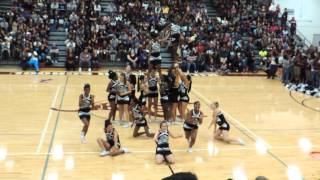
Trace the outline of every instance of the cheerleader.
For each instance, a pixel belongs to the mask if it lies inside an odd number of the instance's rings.
[[[169,70],[168,74],[169,90],[169,101],[171,105],[171,109],[170,114],[171,115],[170,120],[171,121],[174,123],[178,123],[176,121],[176,110],[178,106],[178,102],[179,90],[178,92],[179,82],[178,65],[176,62],[173,67],[170,69]]]
[[[171,33],[167,33],[166,37],[165,37],[162,39],[159,38],[159,33],[157,30],[153,29],[150,34],[151,34],[152,39],[149,46],[149,53],[150,51],[149,58],[149,71],[153,70],[151,69],[156,69],[159,73],[160,75],[161,73],[161,63],[162,59],[161,54],[161,42],[165,41],[169,38],[170,34]],[[165,28],[164,31],[165,34],[167,28]]]
[[[110,120],[105,120],[104,131],[104,132],[106,136],[106,140],[102,139],[103,138],[98,138],[97,141],[98,144],[101,149],[100,156],[104,156],[108,155],[115,156],[129,152],[127,148],[121,148],[121,146],[118,132],[116,130],[113,126]]]
[[[154,116],[156,121],[158,109],[158,84],[159,80],[156,76],[154,71],[150,71],[152,72],[148,73],[148,110],[149,119],[150,121],[152,112],[151,108],[153,107],[155,116]]]
[[[174,164],[175,162],[174,156],[173,155],[169,147],[169,136],[173,138],[179,138],[183,136],[181,135],[176,136],[169,132],[167,122],[163,121],[160,124],[160,128],[158,132],[155,134],[154,139],[157,145],[156,150],[156,164],[161,164],[165,161],[170,164]]]
[[[194,144],[196,140],[198,129],[198,125],[203,123],[203,114],[200,110],[200,102],[198,101],[197,100],[194,104],[194,109],[190,110],[187,114],[187,118],[184,123],[183,128],[185,133],[185,137],[187,140],[189,144],[188,152],[191,153],[192,151],[192,147]]]
[[[117,103],[119,111],[120,119],[120,124],[124,120],[129,118],[128,106],[130,102],[130,94],[132,93],[130,84],[127,80],[124,73],[121,73],[120,75],[119,82],[117,86]],[[123,127],[127,128],[131,126],[130,125],[129,123],[125,123],[124,122]]]
[[[154,133],[151,133],[147,121],[145,117],[145,115],[143,111],[141,103],[136,99],[133,101],[132,108],[132,113],[134,120],[134,125],[135,125],[133,133],[133,137],[137,137],[142,135],[145,134],[148,136],[146,137],[154,137]],[[145,131],[143,132],[139,132],[139,130],[142,126],[143,127]]]
[[[84,87],[84,93],[79,96],[79,112],[78,110],[79,117],[83,124],[84,125],[80,134],[80,138],[82,143],[87,143],[86,136],[90,124],[91,114],[90,116],[90,111],[94,106],[94,95],[90,94],[90,84],[85,84]]]
[[[110,105],[111,109],[109,113],[109,119],[113,121],[115,120],[116,110],[116,95],[117,89],[116,89],[118,82],[117,83],[118,78],[117,73],[113,72],[114,71],[109,71],[109,79],[111,80],[108,85],[106,90],[109,94],[108,97],[108,101]]]
[[[191,84],[192,86],[191,76],[189,75],[185,76],[181,69],[178,69],[178,73],[181,80],[181,81],[179,84],[178,90],[179,92],[179,99],[178,108],[180,116],[183,122],[186,118],[186,112],[189,101],[189,96],[188,94],[191,90]]]
[[[138,81],[139,79],[138,88],[139,92],[140,90],[139,102],[141,103],[143,111],[147,110],[146,107],[147,98],[148,90],[147,80],[146,76],[142,75],[140,77],[139,75]]]
[[[210,124],[208,130],[214,123],[214,130],[213,135],[214,133],[214,139],[226,142],[227,143],[237,143],[241,145],[243,145],[245,144],[243,140],[241,139],[237,139],[229,137],[230,126],[228,122],[226,120],[223,114],[219,108],[219,103],[217,102],[215,102],[211,104],[211,109],[213,110],[212,121]]]
[[[136,94],[136,76],[132,74],[131,75],[130,73],[129,78],[128,80],[130,85],[131,91],[130,98],[130,102],[128,106],[129,118],[130,122],[133,122],[133,116],[131,112],[132,107],[132,103],[133,105],[135,100],[136,100],[135,92]]]
[[[168,76],[166,75],[162,75],[160,78],[160,85],[159,83],[160,89],[160,100],[164,116],[164,120],[168,122],[170,118],[170,113],[171,109],[169,99],[169,93]]]

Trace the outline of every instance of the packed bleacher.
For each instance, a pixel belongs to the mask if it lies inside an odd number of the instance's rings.
[[[218,16],[210,18],[201,0],[184,2],[167,0],[155,1],[132,1],[116,0],[104,7],[99,0],[88,1],[82,0],[67,0],[61,1],[53,0],[51,1],[40,1],[36,3],[14,2],[12,10],[0,13],[1,60],[20,60],[23,67],[26,67],[27,61],[36,50],[40,62],[50,65],[56,62],[60,50],[54,45],[48,46],[48,36],[50,31],[61,28],[65,29],[67,36],[65,43],[67,49],[66,68],[70,70],[74,70],[85,65],[90,68],[98,68],[101,62],[112,61],[126,62],[135,68],[145,70],[148,65],[148,51],[152,37],[154,33],[163,38],[169,33],[179,32],[179,38],[170,37],[161,44],[172,53],[173,61],[179,61],[182,69],[191,73],[204,72],[216,72],[222,74],[233,72],[256,72],[260,70],[265,70],[270,78],[281,77],[283,82],[309,83],[317,87],[319,86],[319,78],[320,64],[318,47],[306,47],[303,43],[299,42],[296,33],[297,22],[294,18],[289,20],[287,9],[274,4],[257,3],[249,0],[220,0],[212,1],[214,7],[218,12]]]

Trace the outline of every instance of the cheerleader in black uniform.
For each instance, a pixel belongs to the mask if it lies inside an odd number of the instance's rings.
[[[179,80],[178,65],[176,62],[173,67],[170,70],[169,68],[168,77],[169,85],[170,89],[169,90],[169,101],[171,105],[171,113],[170,111],[171,116],[170,121],[173,121],[171,122],[176,123],[176,110],[178,106],[178,99],[179,93],[178,89],[179,85]]]
[[[185,76],[181,69],[178,69],[179,76],[181,80],[181,81],[179,84],[179,89],[178,87],[179,93],[179,99],[178,108],[180,116],[183,122],[186,118],[186,112],[189,101],[190,100],[189,97],[188,93],[191,91],[191,84],[192,86],[191,76],[189,75]]]
[[[136,90],[135,86],[136,88],[136,76],[134,74],[130,74],[129,77],[129,81],[128,79],[131,88],[130,101],[128,108],[129,116],[130,123],[131,121],[132,123],[134,119],[133,118],[132,111],[131,113],[132,108],[132,104],[134,104],[134,101],[137,99],[135,95]]]
[[[187,140],[189,144],[188,152],[191,153],[192,151],[192,147],[194,144],[196,140],[198,129],[198,125],[203,123],[203,114],[200,110],[200,102],[198,101],[197,100],[194,104],[194,109],[190,110],[187,114],[187,118],[184,123],[183,128],[185,133],[185,137]]]
[[[100,156],[104,156],[109,155],[114,156],[122,154],[127,153],[129,152],[127,148],[121,148],[121,146],[118,132],[116,130],[113,126],[110,120],[106,120],[105,123],[104,128],[104,132],[106,136],[106,140],[102,139],[103,138],[98,138],[97,141],[98,144],[101,149]]]
[[[132,110],[131,110],[134,120],[134,125],[135,125],[133,133],[133,137],[137,137],[142,135],[145,134],[148,136],[146,137],[154,137],[154,133],[151,133],[147,121],[145,117],[145,115],[143,111],[141,103],[136,99],[135,99],[132,105]],[[143,132],[139,132],[139,130],[142,126],[143,127],[145,131]]]
[[[168,122],[170,118],[170,113],[171,109],[169,99],[169,91],[168,76],[166,75],[162,75],[160,78],[161,82],[160,80],[160,100],[164,116],[164,120]]]
[[[139,79],[138,88],[139,92],[140,90],[140,94],[139,99],[138,99],[141,104],[142,108],[144,112],[147,111],[146,104],[148,95],[148,91],[147,76],[141,75],[140,77],[139,75],[138,81]]]
[[[170,34],[171,33],[167,33],[166,37],[165,37],[161,39],[159,37],[159,33],[157,30],[153,29],[150,34],[151,34],[152,39],[150,43],[149,50],[150,53],[149,58],[149,71],[151,71],[154,69],[158,71],[160,76],[161,74],[161,63],[162,59],[161,54],[161,42],[165,41],[169,38]],[[164,28],[163,31],[165,34],[167,30],[167,28]]]
[[[130,83],[127,81],[124,73],[121,73],[120,75],[119,82],[117,86],[117,103],[119,111],[120,121],[121,122],[126,119],[129,119],[129,115],[128,106],[130,102],[130,95],[132,92]],[[126,128],[131,126],[130,125],[129,123],[124,123],[122,126]]]
[[[173,155],[169,147],[169,136],[173,138],[179,138],[183,135],[175,136],[170,132],[169,132],[167,123],[166,121],[162,121],[160,124],[160,130],[155,134],[154,139],[157,145],[156,150],[156,163],[158,164],[162,164],[165,160],[167,163],[174,164],[175,162],[175,160]]]
[[[90,94],[90,84],[85,84],[84,87],[84,93],[79,96],[79,112],[78,110],[79,117],[82,122],[84,125],[82,130],[80,134],[80,138],[82,143],[87,143],[85,136],[86,136],[90,124],[91,114],[90,116],[90,111],[94,106],[94,95]]]
[[[245,144],[243,140],[241,139],[237,139],[229,137],[230,126],[229,124],[226,120],[222,112],[220,111],[218,102],[215,102],[211,104],[211,108],[213,111],[212,121],[209,126],[209,130],[214,123],[214,130],[213,135],[214,133],[214,139],[223,141],[227,143],[237,143],[241,145],[243,145]]]
[[[118,82],[117,83],[118,78],[117,73],[113,72],[114,71],[109,71],[109,79],[111,80],[108,85],[106,91],[109,93],[108,98],[108,99],[111,109],[109,113],[109,119],[113,121],[115,120],[116,110],[116,94],[117,90],[116,89]]]
[[[153,105],[153,107],[155,116],[155,120],[157,118],[158,104],[158,84],[159,80],[156,76],[154,71],[150,71],[152,72],[148,73],[148,109],[149,121],[151,118],[152,111],[151,109]]]

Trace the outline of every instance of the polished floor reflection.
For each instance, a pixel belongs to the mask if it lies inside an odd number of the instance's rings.
[[[320,179],[320,160],[314,159],[309,155],[311,151],[320,151],[320,113],[295,102],[280,82],[259,77],[199,77],[193,77],[191,101],[200,100],[202,110],[207,116],[198,131],[198,137],[192,153],[187,153],[187,143],[184,138],[176,139],[170,139],[170,145],[176,159],[177,163],[171,166],[174,172],[189,171],[195,172],[200,179],[253,179],[257,176],[262,175],[274,179],[293,179],[301,177],[305,179]],[[108,80],[102,76],[49,76],[41,75],[37,77],[30,75],[0,75],[1,108],[0,115],[0,179],[22,179],[26,180],[43,179],[53,180],[70,179],[127,180],[132,179],[151,180],[160,179],[172,173],[167,165],[155,165],[155,143],[147,137],[132,138],[132,128],[116,127],[119,132],[122,146],[130,149],[131,153],[113,157],[99,157],[99,148],[95,141],[99,137],[104,137],[103,130],[104,118],[108,112],[100,110],[94,112],[96,116],[92,117],[87,137],[88,144],[81,144],[79,135],[82,125],[75,112],[58,112],[50,110],[51,106],[58,107],[61,103],[62,109],[76,109],[79,94],[82,93],[82,87],[84,83],[90,83],[92,87],[92,92],[96,97],[96,101],[105,101],[107,96],[105,91]],[[212,141],[212,129],[208,131],[208,126],[211,120],[211,112],[208,105],[213,101],[219,101],[222,109],[231,126],[230,136],[242,138],[247,142],[245,146],[235,145]],[[292,95],[300,102],[306,99],[305,104],[316,109],[320,109],[320,99],[311,98],[293,91]],[[170,125],[169,129],[176,134],[183,134],[182,125]],[[157,131],[159,123],[149,123],[153,132]],[[49,81],[41,81],[46,79],[53,79]]]

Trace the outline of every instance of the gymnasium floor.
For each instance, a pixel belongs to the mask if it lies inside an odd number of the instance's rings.
[[[174,172],[187,171],[195,172],[201,180],[221,180],[229,178],[240,179],[253,179],[260,174],[276,180],[287,179],[287,175],[298,177],[299,171],[306,180],[320,179],[320,161],[310,157],[308,151],[320,151],[320,113],[304,107],[296,102],[289,96],[289,92],[277,80],[268,80],[264,77],[204,77],[198,76],[193,78],[191,101],[200,100],[202,110],[208,117],[204,119],[204,123],[199,129],[197,141],[194,147],[194,152],[190,154],[186,152],[187,144],[185,138],[175,139],[170,139],[170,145],[176,158],[177,163],[171,167]],[[104,119],[93,116],[87,137],[89,144],[81,144],[79,135],[82,125],[76,113],[50,111],[50,107],[60,107],[64,109],[76,109],[78,102],[78,97],[82,90],[83,83],[89,82],[92,86],[92,94],[96,95],[96,101],[104,101],[106,97],[106,85],[108,81],[105,76],[71,75],[0,75],[0,92],[1,96],[0,111],[0,180],[15,179],[31,180],[38,179],[59,180],[64,179],[68,180],[75,179],[95,180],[126,179],[156,180],[171,174],[169,167],[165,165],[154,165],[155,142],[145,137],[132,139],[132,129],[128,128],[117,127],[120,137],[122,146],[130,149],[133,153],[112,157],[98,157],[99,149],[95,140],[99,137],[104,137],[103,130]],[[231,136],[243,138],[246,142],[245,146],[226,144],[219,142],[212,142],[212,129],[208,130],[211,113],[207,104],[214,100],[218,100],[227,118],[231,124]],[[175,134],[183,134],[182,125],[172,125],[168,128]],[[310,106],[320,109],[320,99],[309,99],[306,103]],[[293,92],[294,97],[301,101],[307,97]],[[93,113],[100,116],[106,116],[108,112],[100,110]],[[158,124],[150,122],[153,133],[157,130]],[[304,146],[304,152],[300,146]]]

